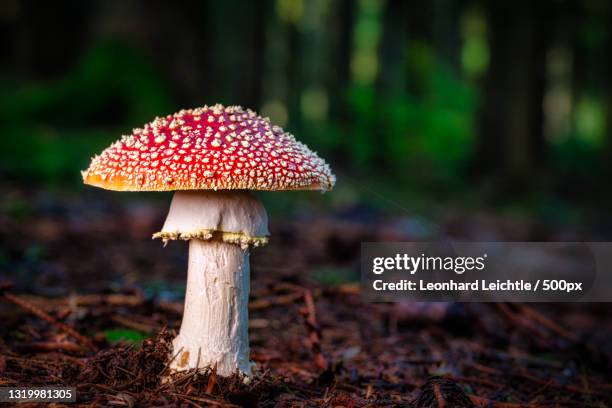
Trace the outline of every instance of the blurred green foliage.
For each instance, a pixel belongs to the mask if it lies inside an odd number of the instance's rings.
[[[33,82],[18,79],[2,81],[0,87],[0,120],[3,136],[0,140],[0,151],[1,169],[17,179],[56,183],[73,183],[79,179],[79,170],[86,168],[90,157],[99,152],[122,133],[128,133],[127,123],[144,123],[156,116],[173,110],[174,106],[169,95],[167,84],[138,50],[114,41],[103,41],[90,49],[75,68],[63,77],[51,81]]]
[[[150,120],[151,116],[173,108],[168,89],[169,84],[165,83],[146,58],[139,50],[119,42],[108,40],[93,44],[74,69],[58,79],[44,82],[24,81],[17,78],[12,81],[3,81],[0,102],[0,117],[4,125],[19,125],[43,123],[49,126],[66,127],[91,127],[110,122],[138,123]],[[125,116],[117,118],[118,112]]]
[[[144,333],[137,331],[129,329],[114,329],[104,330],[105,340],[111,343],[124,342],[139,344],[149,336]]]
[[[347,283],[359,281],[359,274],[355,270],[348,268],[323,268],[315,269],[310,272],[311,279],[318,283],[328,286],[335,286]]]

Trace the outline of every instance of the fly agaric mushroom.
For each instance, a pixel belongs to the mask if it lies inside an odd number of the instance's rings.
[[[178,371],[216,365],[218,374],[226,377],[236,372],[250,376],[248,330],[248,302],[250,286],[249,248],[264,245],[268,242],[267,214],[261,202],[246,190],[331,190],[336,180],[328,165],[305,145],[295,140],[294,136],[271,124],[269,120],[236,106],[226,107],[218,105],[182,111],[153,121],[119,140],[93,159],[88,169],[82,173],[84,183],[111,190],[126,191],[175,191],[168,216],[161,231],[152,236],[164,240],[189,240],[188,276],[183,319],[179,335],[174,339],[171,368]]]

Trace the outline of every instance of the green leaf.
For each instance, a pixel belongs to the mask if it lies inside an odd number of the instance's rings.
[[[123,341],[131,343],[139,343],[148,337],[146,334],[138,331],[127,329],[111,329],[105,331],[104,334],[107,341],[113,343]]]

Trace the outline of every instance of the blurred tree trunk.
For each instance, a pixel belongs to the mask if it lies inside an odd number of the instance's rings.
[[[402,96],[405,88],[405,74],[406,70],[405,66],[406,38],[407,2],[400,0],[388,0],[386,3],[383,18],[383,27],[382,40],[379,47],[380,63],[380,72],[377,85],[378,91],[382,99],[392,100]]]
[[[243,92],[246,98],[248,106],[255,108],[260,105],[262,100],[263,72],[263,50],[265,46],[265,32],[271,12],[270,11],[273,7],[273,2],[270,0],[255,2],[248,2],[250,5],[249,12],[251,23],[248,36],[250,43],[247,49],[247,63],[244,72],[244,77],[241,86],[240,92]]]
[[[543,96],[544,92],[547,21],[546,8],[543,2],[518,1],[520,2],[486,2],[486,11],[490,28],[490,64],[486,80],[479,122],[479,136],[476,161],[476,167],[479,174],[502,184],[495,184],[507,192],[523,193],[532,190],[536,185],[544,159],[543,118]]]
[[[348,97],[351,80],[351,61],[354,23],[357,4],[352,0],[336,0],[331,3],[331,19],[335,23],[329,24],[329,48],[330,52],[329,59],[330,66],[326,71],[325,85],[329,95],[329,122],[338,125],[336,130],[341,136],[336,137],[336,145],[331,148],[328,154],[332,163],[341,163],[346,160],[346,148],[342,142],[343,136],[351,133],[351,111]]]
[[[271,0],[256,2],[245,2],[234,0],[223,2],[211,2],[207,5],[211,35],[214,40],[213,44],[207,44],[214,68],[214,78],[221,79],[214,84],[208,84],[214,88],[214,99],[228,104],[241,104],[251,107],[258,106],[262,95],[261,88],[261,81],[263,65],[262,53],[265,36],[266,17],[270,14],[266,11],[274,5]],[[225,95],[225,100],[220,99]]]
[[[289,40],[287,72],[288,90],[288,108],[290,123],[298,128],[301,124],[300,105],[300,98],[303,87],[302,52],[302,44],[300,40],[300,33],[296,24],[289,24],[287,36]]]
[[[337,51],[331,56],[333,69],[328,70],[328,80],[327,84],[330,94],[330,115],[338,119],[342,122],[348,122],[350,115],[346,98],[351,76],[350,71],[350,66],[353,36],[353,24],[355,16],[355,2],[352,0],[341,0],[333,2],[336,23],[330,28],[334,31],[331,36],[333,44],[330,48]]]
[[[460,66],[461,37],[460,32],[460,18],[466,4],[466,0],[433,0],[433,10],[434,43],[437,53],[444,63],[455,72],[459,72]]]
[[[584,39],[582,34],[586,18],[586,15],[583,3],[577,0],[569,2],[569,9],[573,16],[571,29],[572,65],[572,95],[573,109],[575,107],[586,87],[587,77],[586,61],[587,59],[587,50],[585,46]],[[572,121],[573,125],[575,125],[575,121]]]
[[[14,43],[12,46],[14,55],[21,75],[28,74],[41,78],[46,78],[63,73],[77,62],[85,48],[91,29],[92,10],[86,6],[85,2],[48,2],[22,1],[16,6]],[[45,44],[41,48],[40,44]]]
[[[433,39],[433,2],[427,1],[410,1],[405,5],[407,8],[407,16],[406,20],[408,37],[418,39],[424,41],[428,41]]]
[[[418,98],[423,96],[426,90],[426,78],[429,74],[421,69],[427,62],[429,53],[433,53],[434,34],[433,31],[433,2],[427,1],[411,1],[407,2],[407,10],[406,27],[408,51],[408,64],[407,68],[408,74],[406,78],[406,88],[409,94],[413,95]]]
[[[605,159],[607,178],[608,181],[612,175],[612,73],[612,7],[610,7],[608,15],[607,36],[607,44],[605,56],[606,60],[606,67],[608,74],[605,78],[606,97],[605,101],[607,105],[606,110],[606,127],[605,150]]]

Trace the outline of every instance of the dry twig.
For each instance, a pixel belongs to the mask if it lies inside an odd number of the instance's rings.
[[[316,365],[323,370],[329,370],[329,364],[322,352],[321,343],[321,331],[316,316],[316,307],[312,291],[306,290],[303,295],[305,307],[301,308],[300,312],[305,319],[308,336],[312,351],[314,355]]]
[[[76,339],[80,343],[91,351],[97,351],[97,348],[90,339],[82,335],[65,323],[58,321],[50,315],[38,307],[5,290],[2,295],[5,299],[44,320]]]

